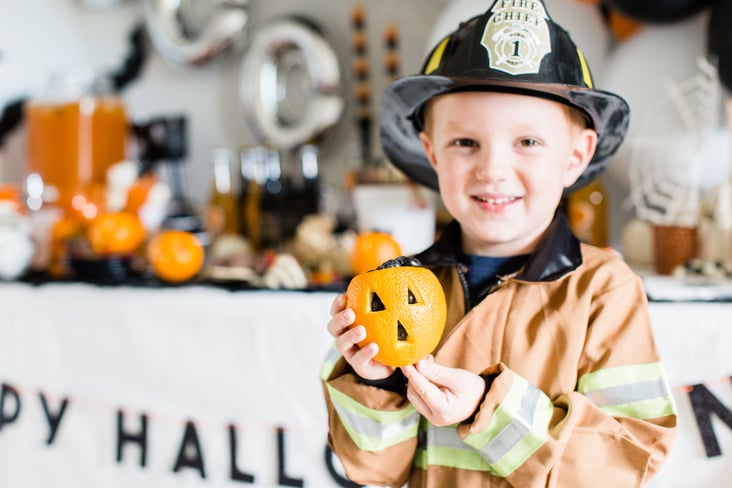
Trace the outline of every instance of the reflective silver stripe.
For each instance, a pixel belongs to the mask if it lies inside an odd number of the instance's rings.
[[[515,417],[491,440],[480,451],[489,463],[495,463],[504,456],[526,436],[531,431],[534,420],[536,409],[540,395],[540,391],[535,387],[530,384],[528,389],[521,400],[521,406]]]
[[[426,469],[430,466],[446,466],[458,469],[478,471],[491,471],[490,465],[480,456],[479,452],[464,443],[457,434],[456,425],[437,427],[422,419],[421,429],[425,435],[425,444],[419,442],[414,461],[414,465],[422,469]]]
[[[583,394],[598,405],[606,414],[619,417],[626,417],[642,419],[656,418],[676,414],[676,406],[668,384],[662,363],[658,362],[629,365],[603,369],[586,374],[579,378],[577,386],[577,391]]]
[[[332,403],[344,427],[358,447],[362,449],[374,451],[386,448],[413,437],[417,436],[420,415],[411,404],[401,410],[395,411],[382,411],[369,408],[353,399],[329,385],[327,386]]]
[[[515,470],[542,445],[546,442],[548,425],[553,409],[551,402],[547,396],[520,377],[515,377],[511,390],[502,404],[496,411],[486,431],[466,436],[465,440],[460,439],[455,425],[444,427],[422,426],[428,435],[424,449],[418,449],[414,464],[424,469],[431,465],[448,466],[453,468],[489,472],[497,476],[505,477]]]
[[[456,426],[437,427],[428,423],[426,430],[427,437],[426,448],[442,447],[461,450],[473,450],[472,448],[464,443],[457,433]]]
[[[491,420],[484,431],[466,436],[464,442],[475,448],[488,463],[492,473],[501,476],[506,476],[523,464],[531,455],[545,443],[548,437],[548,427],[553,411],[553,404],[547,395],[520,376],[513,375],[512,385],[503,400],[493,413]]]
[[[371,438],[386,439],[393,437],[403,431],[416,425],[419,419],[419,414],[416,412],[410,415],[401,421],[396,423],[385,425],[381,423],[359,415],[353,414],[340,405],[334,403],[334,406],[342,422],[349,425],[355,433],[361,436],[366,436]]]
[[[621,405],[627,403],[646,400],[671,395],[668,384],[662,379],[640,382],[640,383],[618,386],[587,392],[586,396],[590,399],[597,405],[601,407],[616,405]]]

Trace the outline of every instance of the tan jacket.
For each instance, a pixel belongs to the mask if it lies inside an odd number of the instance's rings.
[[[341,357],[325,363],[322,377],[329,416],[329,444],[343,464],[349,478],[362,484],[420,487],[631,487],[644,485],[659,470],[673,443],[676,423],[675,407],[652,335],[645,294],[639,277],[614,253],[585,245],[573,237],[560,213],[522,271],[501,280],[467,313],[462,271],[453,256],[459,249],[459,228],[454,224],[432,248],[419,256],[424,264],[433,268],[444,286],[449,306],[446,330],[434,355],[437,363],[480,373],[498,373],[472,423],[440,428],[429,425],[401,394],[362,383]]]

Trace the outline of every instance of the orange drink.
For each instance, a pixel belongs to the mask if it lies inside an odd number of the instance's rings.
[[[126,112],[121,99],[111,96],[86,96],[75,100],[52,103],[31,101],[27,104],[25,117],[27,130],[27,172],[40,174],[46,186],[53,187],[58,193],[57,204],[69,212],[84,213],[78,202],[86,202],[85,196],[90,189],[103,187],[106,182],[106,171],[113,164],[125,159],[128,128]]]

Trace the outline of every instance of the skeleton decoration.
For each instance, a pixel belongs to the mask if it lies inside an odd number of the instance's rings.
[[[630,151],[630,201],[639,218],[657,225],[697,226],[701,208],[700,179],[705,149],[720,121],[722,93],[717,70],[709,61],[701,57],[697,62],[699,70],[690,79],[679,82],[668,79],[664,87],[667,95],[655,109],[649,110],[641,120],[638,136],[628,141]]]

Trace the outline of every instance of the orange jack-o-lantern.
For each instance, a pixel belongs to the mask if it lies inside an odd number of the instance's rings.
[[[374,270],[357,275],[350,282],[347,291],[347,307],[354,309],[356,318],[353,326],[362,325],[366,328],[366,338],[358,344],[362,347],[374,341],[380,350],[374,359],[386,365],[397,367],[415,363],[430,354],[438,344],[444,328],[446,317],[446,304],[444,292],[436,276],[427,268],[416,266],[400,266]]]

